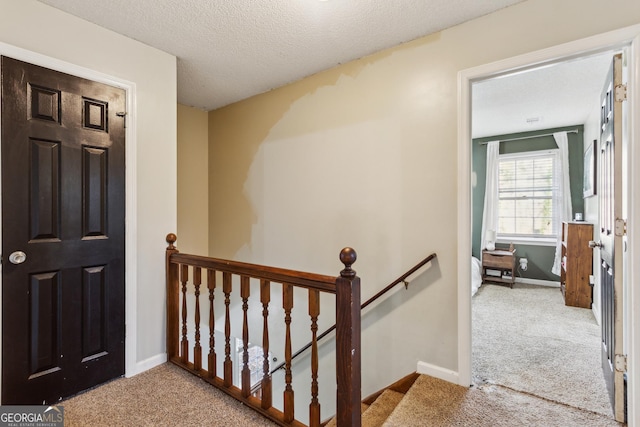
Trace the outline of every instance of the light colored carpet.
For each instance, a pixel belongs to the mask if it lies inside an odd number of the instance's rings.
[[[473,368],[474,382],[478,384],[488,383],[497,384],[576,407],[612,416],[612,412],[601,368],[600,330],[590,309],[566,307],[559,288],[543,287],[516,283],[513,289],[497,285],[483,285],[473,299]]]
[[[165,364],[130,378],[121,378],[62,402],[65,412],[65,427],[82,426],[96,427],[101,426],[211,426],[263,426],[268,427],[276,425],[256,412],[184,370],[172,364]]]
[[[612,419],[600,366],[599,330],[589,310],[564,307],[559,289],[522,286],[517,284],[512,289],[491,285],[482,287],[473,302],[474,342],[474,375],[477,386],[466,388],[421,374],[404,398],[388,392],[392,406],[399,402],[383,426],[392,427],[426,427],[471,426],[475,427],[528,426],[550,427],[555,426],[621,426]],[[66,426],[276,426],[272,422],[191,374],[171,364],[165,364],[133,377],[119,379],[64,401]],[[371,411],[372,425],[380,426],[383,409]]]
[[[275,426],[257,413],[196,377],[174,365],[165,364],[128,379],[121,378],[62,402],[65,409],[65,427],[88,426],[94,427],[113,426]],[[494,385],[466,388],[427,376],[421,375],[382,425],[389,427],[430,427],[467,426],[471,427],[532,426],[593,427],[620,426],[609,417],[556,403]],[[380,426],[381,417],[372,417],[372,424],[367,424],[367,417],[363,416],[363,427]],[[382,395],[391,395],[389,400],[394,406],[399,397],[392,392]]]
[[[325,427],[336,427],[337,425],[337,421],[335,417],[334,417],[327,423]],[[364,413],[369,407],[369,405],[362,403],[361,406],[361,413]]]
[[[405,395],[391,390],[385,390],[362,415],[362,425],[368,427],[380,427],[401,401]]]
[[[383,425],[385,427],[439,427],[458,426],[481,427],[515,427],[519,426],[558,427],[593,427],[618,426],[620,425],[608,417],[540,399],[527,394],[517,392],[498,386],[490,385],[468,388],[449,383],[426,375],[421,375],[416,382]]]

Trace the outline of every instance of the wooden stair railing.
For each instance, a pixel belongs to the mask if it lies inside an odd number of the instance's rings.
[[[369,305],[381,297],[392,289],[397,285],[404,282],[406,288],[408,285],[407,279],[419,270],[425,265],[437,257],[436,253],[433,253],[419,262],[405,273],[392,282],[361,305],[361,310],[363,310]],[[313,345],[317,345],[317,341],[319,341],[336,329],[336,323],[319,335],[313,340],[302,347],[293,354],[291,358],[292,360],[298,357]],[[271,374],[283,368],[286,362],[283,362],[271,370]],[[252,391],[254,393],[260,390],[260,384],[257,384]]]
[[[177,239],[174,233],[167,236],[166,265],[167,319],[167,348],[168,360],[194,374],[282,426],[305,426],[295,416],[291,343],[291,326],[295,287],[308,291],[308,311],[312,338],[311,377],[311,400],[309,404],[309,427],[321,426],[321,415],[318,397],[318,357],[317,334],[321,292],[336,295],[336,409],[337,425],[341,427],[361,426],[361,419],[360,280],[351,266],[356,260],[356,252],[350,248],[343,249],[339,256],[345,268],[335,277],[180,253],[174,245]],[[282,411],[272,406],[273,394],[268,358],[270,343],[268,322],[271,292],[273,284],[281,284],[284,315],[285,384]],[[252,283],[258,288],[263,320],[261,353],[263,359],[260,393],[251,394],[251,371],[249,367],[249,330],[248,317]],[[238,385],[234,385],[233,378],[238,369],[231,357],[232,339],[231,297],[239,282],[242,316],[242,340],[240,380]],[[218,354],[216,341],[215,290],[220,277],[224,299],[224,354]],[[209,298],[209,314],[202,317],[200,301],[203,269]],[[208,339],[201,340],[201,318],[207,318]],[[189,326],[191,318],[188,310],[193,299],[193,333]],[[219,357],[223,357],[221,378],[217,369]],[[204,360],[207,366],[203,366],[203,344],[209,349]],[[194,341],[192,348],[189,340],[191,333]]]

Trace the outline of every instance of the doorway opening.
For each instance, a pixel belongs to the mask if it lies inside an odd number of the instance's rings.
[[[458,197],[459,214],[458,218],[459,244],[458,258],[459,274],[459,341],[458,363],[459,385],[471,385],[472,369],[471,351],[472,345],[471,294],[470,289],[471,270],[469,261],[472,251],[471,197],[473,180],[471,174],[471,93],[473,83],[488,79],[547,66],[612,50],[625,52],[629,85],[626,121],[623,133],[623,150],[627,155],[622,173],[625,184],[622,193],[627,203],[625,214],[629,220],[638,216],[640,192],[637,183],[637,169],[640,165],[640,153],[633,143],[640,138],[640,129],[636,120],[640,91],[636,88],[638,77],[635,72],[640,54],[640,26],[634,26],[556,46],[543,50],[464,70],[459,73],[459,107],[458,172],[460,181]],[[637,362],[634,355],[638,352],[638,340],[634,338],[635,322],[640,320],[640,314],[634,303],[637,298],[637,290],[630,285],[640,273],[640,267],[630,262],[638,250],[639,232],[632,226],[628,226],[625,235],[625,250],[622,255],[624,267],[622,272],[624,287],[624,340],[624,354],[619,356],[627,361],[628,381],[628,423],[640,422],[637,411],[633,404],[640,376],[635,374]]]
[[[558,194],[565,189],[558,185],[562,178],[556,158],[559,134],[566,132],[571,200],[571,219],[580,217],[587,229],[580,262],[591,267],[593,255],[586,242],[593,239],[598,225],[598,192],[584,193],[584,153],[593,153],[593,141],[600,137],[600,95],[614,53],[609,51],[473,83],[472,90],[472,254],[481,271],[480,283],[484,283],[472,299],[472,372],[474,384],[493,383],[610,416],[612,414],[600,361],[600,309],[598,277],[592,290],[587,278],[596,276],[597,269],[590,268],[581,273],[584,279],[575,283],[565,280],[571,286],[561,293],[559,275],[552,272],[556,251],[556,235],[561,231],[563,219]],[[491,276],[502,271],[487,267],[483,268],[480,259],[491,257],[483,248],[493,244],[515,245],[515,253],[508,257],[515,267],[505,280],[516,281],[512,288],[494,284],[506,278]],[[487,204],[485,200],[492,174],[497,175],[500,187],[497,200],[490,200],[499,218],[496,229],[489,232],[492,242],[487,242],[481,230]],[[487,141],[497,141],[499,147],[498,164],[487,159]]]

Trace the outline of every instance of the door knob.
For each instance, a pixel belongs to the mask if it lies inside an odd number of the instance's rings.
[[[9,261],[14,264],[20,264],[26,261],[26,255],[24,252],[20,251],[16,251],[12,253],[11,253],[9,257]]]
[[[592,240],[588,242],[588,246],[591,248],[597,248],[595,247],[602,248],[603,245],[602,244],[600,241],[594,241]]]

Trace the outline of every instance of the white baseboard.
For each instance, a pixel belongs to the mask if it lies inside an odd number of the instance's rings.
[[[517,277],[515,281],[518,283],[521,283],[534,285],[551,287],[555,287],[559,288],[560,286],[560,282],[554,281],[536,279],[526,278],[521,278]]]
[[[599,306],[593,303],[592,304],[592,311],[596,321],[599,326],[601,325],[601,311]]]
[[[417,366],[417,373],[422,374],[428,375],[442,380],[456,384],[459,384],[459,376],[458,372],[437,366],[426,363],[427,362],[418,361]]]
[[[144,360],[136,363],[134,370],[134,372],[127,373],[125,377],[132,377],[138,374],[160,365],[167,361],[167,353],[163,353],[151,357]]]

